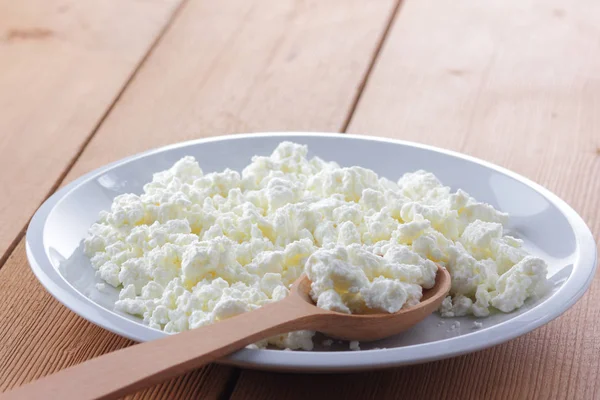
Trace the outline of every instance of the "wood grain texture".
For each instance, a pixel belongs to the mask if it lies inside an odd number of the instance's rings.
[[[230,133],[285,130],[339,131],[342,127],[395,4],[395,0],[382,0],[367,2],[360,0],[301,1],[281,0],[276,2],[228,0],[220,1],[217,6],[211,0],[195,0],[188,2],[172,28],[162,39],[152,56],[135,77],[68,176],[69,180],[103,164],[146,149],[184,140]]]
[[[3,300],[0,316],[0,323],[6,328],[0,330],[0,359],[3,366],[0,373],[0,392],[56,371],[111,351],[131,345],[133,342],[104,330],[77,316],[55,300],[39,283],[31,271],[24,256],[24,245],[22,241],[9,258],[11,276],[8,278],[3,268],[0,283],[0,293],[7,296]],[[161,393],[180,394],[182,398],[201,391],[202,397],[216,399],[224,390],[231,368],[212,365],[145,391],[148,395]]]
[[[544,185],[570,203],[585,219],[596,238],[600,237],[600,72],[600,4],[593,1],[567,3],[555,0],[499,0],[480,2],[469,1],[407,0],[397,18],[350,123],[349,133],[365,133],[421,142],[465,152],[509,168]],[[553,322],[511,342],[477,353],[443,361],[385,371],[350,375],[300,376],[243,371],[233,393],[232,399],[299,399],[308,398],[382,399],[393,398],[422,399],[597,399],[600,395],[600,278],[596,277],[591,289],[573,308]]]
[[[0,0],[0,155],[0,186],[2,193],[0,200],[0,214],[3,222],[0,226],[0,265],[4,260],[4,256],[34,211],[53,188],[58,177],[70,164],[164,27],[181,0],[150,1],[120,0],[95,1],[91,0]]]
[[[230,0],[216,2],[207,0],[188,0],[95,134],[66,177],[65,182],[107,162],[153,147],[197,137],[244,131],[283,129],[339,130],[344,124],[395,4],[395,0],[380,0],[366,3],[360,0],[310,1],[283,0],[275,2]],[[109,351],[126,346],[132,343],[95,327],[73,314],[47,294],[28,269],[22,240],[0,271],[1,294],[12,301],[0,304],[0,321],[11,328],[0,331],[0,389],[4,390]],[[132,398],[217,398],[227,394],[226,385],[238,376],[230,367],[210,366],[137,394]],[[55,181],[60,174],[41,169],[46,180]]]

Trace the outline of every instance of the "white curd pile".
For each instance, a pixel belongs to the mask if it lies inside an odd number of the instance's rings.
[[[542,259],[528,255],[521,247],[522,241],[502,233],[508,216],[458,190],[455,194],[440,183],[433,174],[423,171],[405,174],[396,182],[378,176],[373,171],[356,166],[347,168],[317,158],[307,159],[307,147],[283,141],[269,157],[255,156],[241,174],[233,170],[204,174],[194,157],[184,157],[168,170],[156,173],[141,195],[125,194],[115,198],[110,211],[103,212],[84,242],[85,251],[102,280],[121,290],[115,309],[141,317],[151,327],[173,333],[195,328],[234,316],[282,299],[288,294],[290,285],[305,271],[313,283],[311,295],[318,307],[344,313],[393,312],[420,302],[422,290],[433,287],[438,263],[448,269],[452,277],[451,297],[446,298],[440,310],[442,316],[487,316],[493,308],[507,313],[522,306],[525,300],[545,287],[547,266]],[[312,331],[299,331],[271,338],[257,345],[261,347],[271,344],[283,348],[312,350]]]

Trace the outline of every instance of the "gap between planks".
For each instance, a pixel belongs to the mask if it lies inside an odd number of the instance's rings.
[[[401,9],[404,0],[397,0],[395,5],[391,12],[381,37],[372,55],[364,75],[360,82],[355,95],[341,129],[341,133],[347,133],[348,128],[351,123],[356,110],[369,79],[372,74],[374,66],[378,60],[385,43]]]

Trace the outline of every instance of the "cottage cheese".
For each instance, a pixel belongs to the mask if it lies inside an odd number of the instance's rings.
[[[521,306],[525,300],[538,292],[545,282],[546,266],[543,260],[530,256],[522,249],[520,240],[504,235],[503,226],[509,216],[477,201],[461,190],[455,193],[441,184],[433,174],[423,171],[407,173],[396,182],[380,177],[373,171],[356,166],[344,168],[316,157],[308,160],[306,146],[283,141],[269,157],[255,156],[241,174],[233,170],[204,174],[194,157],[183,157],[168,170],[156,173],[141,195],[126,194],[116,197],[110,210],[102,213],[84,241],[85,251],[102,281],[121,290],[116,310],[142,317],[145,323],[154,328],[175,333],[217,322],[285,298],[291,285],[304,271],[312,281],[311,295],[318,307],[344,313],[362,313],[372,310],[391,313],[420,302],[422,290],[434,286],[438,263],[446,267],[452,276],[451,296],[445,299],[440,311],[443,316],[488,315],[493,308],[507,313]],[[299,331],[273,337],[256,344],[259,348],[269,344],[288,349],[312,349],[312,331]]]

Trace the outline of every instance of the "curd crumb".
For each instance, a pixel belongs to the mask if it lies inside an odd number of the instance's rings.
[[[359,341],[350,341],[349,346],[350,350],[354,351],[358,351],[360,350]]]

